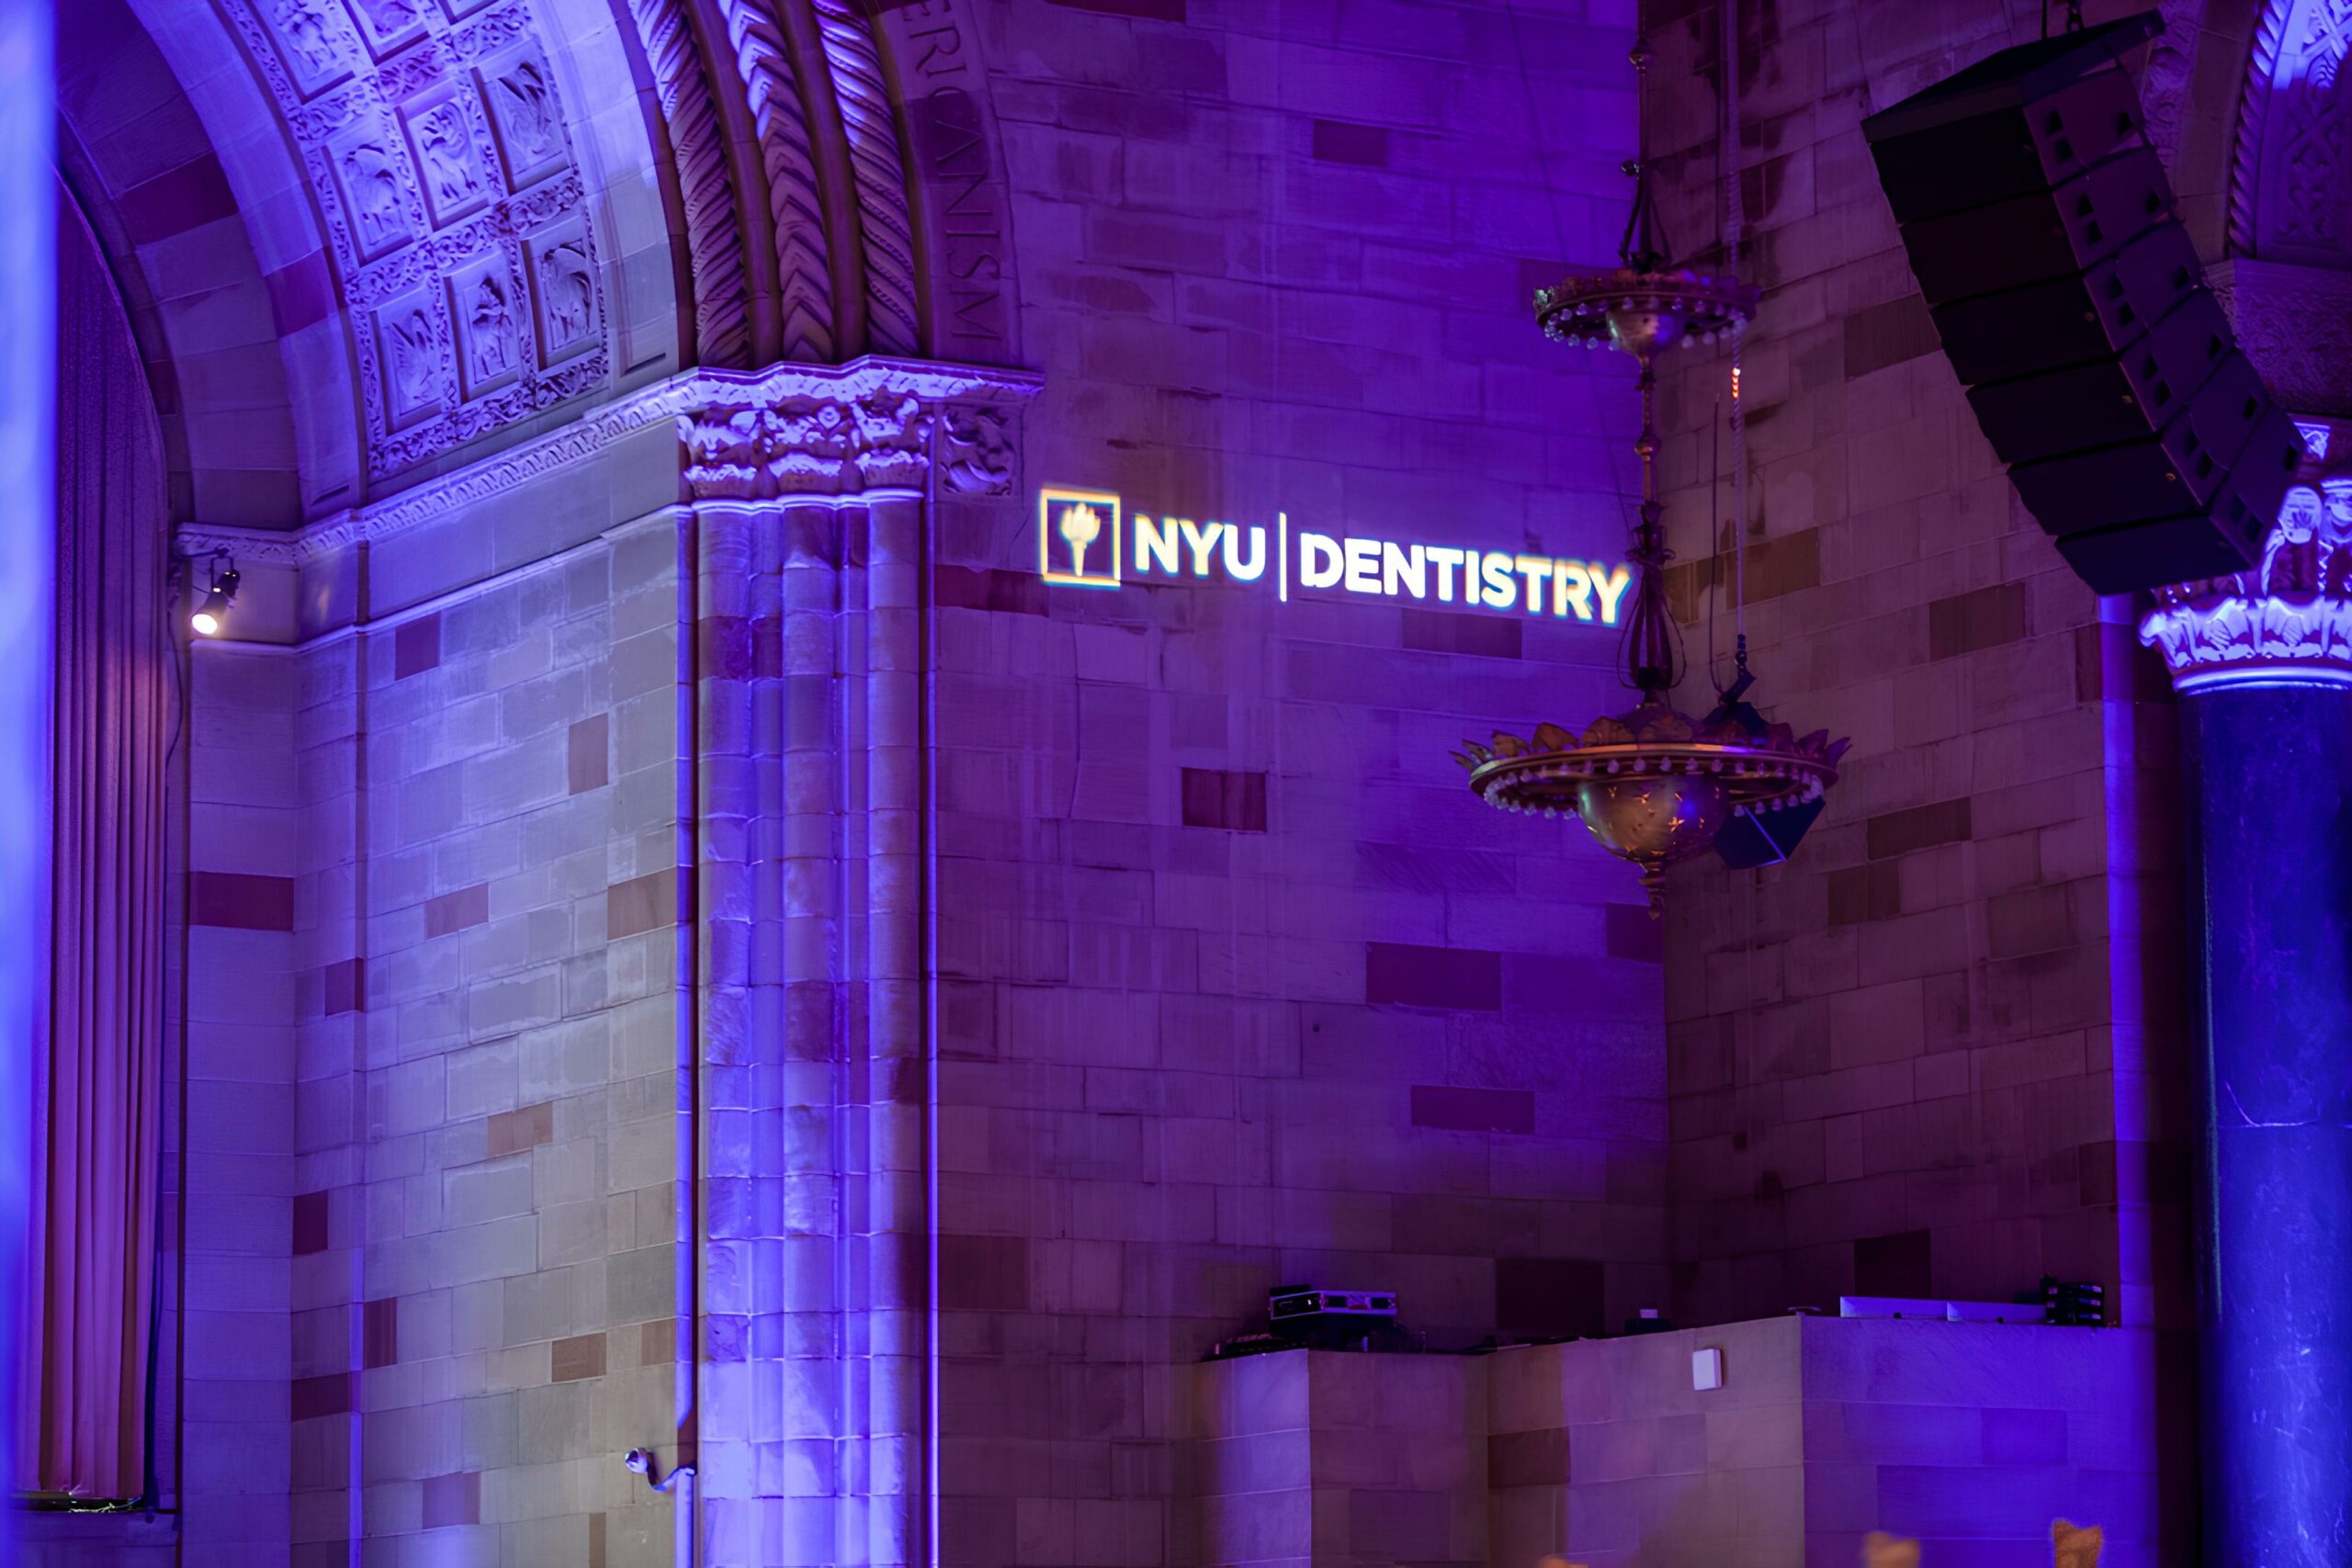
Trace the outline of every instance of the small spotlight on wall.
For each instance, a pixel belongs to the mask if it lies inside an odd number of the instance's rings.
[[[224,568],[218,559],[212,563],[209,585],[201,601],[188,616],[188,626],[195,635],[212,638],[220,633],[235,599],[241,577],[232,563]]]

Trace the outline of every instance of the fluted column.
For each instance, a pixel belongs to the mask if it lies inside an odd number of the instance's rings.
[[[1002,409],[1033,386],[1019,375],[870,361],[839,370],[774,370],[711,383],[721,396],[679,415],[688,493],[699,541],[697,626],[704,1224],[701,1439],[705,1559],[751,1568],[906,1568],[933,1560],[931,1077],[928,721],[931,506],[934,491],[1004,482]]]
[[[2291,491],[2259,571],[2163,592],[2141,635],[2163,649],[2183,698],[2184,808],[2191,854],[2200,1134],[2199,1211],[2201,1486],[2206,1562],[2303,1568],[2352,1562],[2352,488]]]

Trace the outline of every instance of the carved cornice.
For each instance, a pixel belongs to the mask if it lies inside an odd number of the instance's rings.
[[[2186,692],[2228,684],[2352,684],[2352,478],[2290,489],[2257,570],[2156,591],[2154,606],[2139,626],[2140,640],[2161,650],[2177,690]]]
[[[305,565],[357,544],[381,542],[585,461],[650,427],[673,426],[683,445],[686,490],[698,498],[854,493],[866,489],[922,485],[934,461],[942,485],[961,493],[1003,493],[1012,479],[1012,416],[1043,384],[1032,372],[871,356],[835,367],[781,365],[754,372],[704,368],[684,373],[616,400],[549,434],[379,503],[337,514],[288,536],[218,525],[184,527],[177,536],[190,548],[222,544],[240,558]]]
[[[780,400],[712,405],[678,417],[677,428],[687,455],[684,473],[689,491],[697,499],[761,499],[800,495],[831,496],[874,489],[920,487],[937,453],[940,479],[951,490],[971,493],[1005,493],[1012,475],[1012,449],[1001,409],[959,407],[953,400],[929,397],[898,385],[861,397],[787,395]]]
[[[175,547],[180,554],[201,555],[217,549],[224,552],[243,569],[255,564],[288,568],[298,567],[305,558],[301,550],[304,535],[224,525],[182,524],[175,527],[172,537]]]

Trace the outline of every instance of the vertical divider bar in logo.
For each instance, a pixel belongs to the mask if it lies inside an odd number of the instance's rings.
[[[1277,553],[1278,573],[1278,601],[1283,603],[1288,603],[1287,564],[1288,560],[1286,512],[1277,511],[1278,536]]]

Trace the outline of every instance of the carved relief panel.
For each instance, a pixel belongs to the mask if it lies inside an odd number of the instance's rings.
[[[535,313],[537,348],[541,366],[551,367],[594,346],[603,340],[593,259],[583,222],[573,219],[531,237],[526,246]]]
[[[492,195],[491,180],[482,160],[483,137],[470,93],[458,84],[450,84],[412,99],[400,112],[427,209],[435,227],[444,227],[478,210]]]
[[[535,46],[507,51],[479,67],[476,75],[481,98],[489,107],[505,181],[510,189],[520,190],[557,172],[566,162],[567,149],[561,111],[548,66]]]
[[[304,156],[351,318],[366,412],[368,473],[384,478],[609,382],[599,267],[560,87],[534,32],[528,0],[224,0]]]
[[[255,0],[268,19],[268,50],[298,94],[306,100],[347,80],[366,58],[343,8],[334,0]]]
[[[375,311],[376,340],[388,417],[393,429],[405,429],[444,412],[448,405],[449,333],[440,302],[430,287],[419,287],[388,301]]]
[[[379,60],[422,36],[432,0],[353,0],[351,10],[372,55]]]
[[[448,300],[456,330],[456,359],[462,398],[471,400],[518,379],[523,368],[523,311],[518,308],[517,292],[505,254],[493,252],[460,267],[447,281]]]

